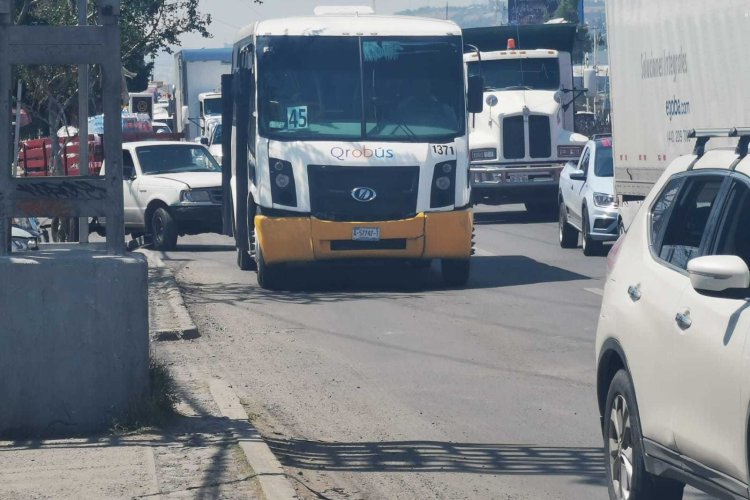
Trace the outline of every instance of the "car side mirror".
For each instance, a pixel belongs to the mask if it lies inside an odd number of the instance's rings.
[[[586,177],[586,173],[580,170],[576,170],[576,171],[570,173],[570,179],[574,181],[585,181],[587,176]]]
[[[467,109],[469,113],[482,113],[484,106],[483,94],[484,88],[484,81],[482,77],[478,75],[473,75],[468,78],[467,101]]]
[[[745,261],[741,257],[730,255],[710,255],[689,260],[687,268],[692,286],[696,291],[721,292],[733,289],[746,289],[750,287],[750,271]]]
[[[205,145],[203,146],[208,146],[209,144],[209,139],[206,137],[200,137],[200,144]]]
[[[135,179],[135,171],[134,166],[130,165],[123,165],[123,179],[126,180],[131,180]]]

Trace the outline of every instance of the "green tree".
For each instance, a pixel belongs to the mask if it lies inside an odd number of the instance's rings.
[[[578,0],[561,0],[559,4],[552,17],[555,18],[563,18],[568,21],[576,24],[579,22],[578,7]]]
[[[132,76],[129,86],[131,90],[139,91],[145,88],[153,66],[148,60],[162,50],[170,53],[173,46],[180,45],[179,37],[186,33],[198,33],[205,37],[211,36],[208,30],[211,20],[210,14],[201,13],[198,8],[199,0],[122,0],[120,21],[122,46],[122,64],[127,73]],[[77,108],[77,68],[58,66],[19,67],[17,75],[24,83],[24,103],[29,107],[36,122],[45,128],[55,130],[72,119]],[[15,19],[17,24],[46,25],[77,25],[77,0],[15,0]],[[99,68],[93,68],[91,76],[92,102],[96,105],[99,101]],[[96,0],[88,0],[88,16],[90,25],[97,23],[98,11]]]

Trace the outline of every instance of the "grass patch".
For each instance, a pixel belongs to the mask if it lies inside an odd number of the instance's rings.
[[[150,392],[143,400],[131,404],[126,415],[123,420],[115,419],[112,425],[111,432],[119,435],[142,431],[151,428],[162,427],[170,422],[177,414],[175,406],[179,399],[176,384],[170,373],[166,364],[152,356],[150,359],[149,372]]]

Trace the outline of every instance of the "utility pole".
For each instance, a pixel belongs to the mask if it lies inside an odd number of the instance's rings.
[[[79,96],[78,119],[79,157],[79,176],[89,176],[88,122],[89,104],[89,68],[88,64],[80,64],[78,68],[78,82]],[[89,243],[89,230],[88,217],[80,217],[78,220],[78,239],[80,243]],[[88,25],[87,15],[88,11],[87,0],[78,0],[78,22],[80,26],[84,26]]]

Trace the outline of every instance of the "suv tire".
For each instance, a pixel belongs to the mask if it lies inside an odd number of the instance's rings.
[[[151,224],[152,241],[155,249],[163,251],[174,250],[178,237],[176,224],[170,213],[164,208],[157,208],[152,215]]]
[[[564,202],[561,201],[559,207],[559,243],[562,248],[573,248],[577,247],[578,241],[578,231],[568,223],[567,212]]]
[[[677,500],[683,497],[684,483],[653,475],[645,469],[642,434],[633,385],[628,372],[621,368],[614,376],[608,390],[603,419],[603,433],[607,482],[610,500]]]

